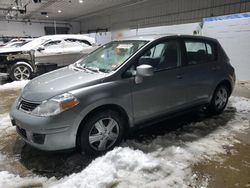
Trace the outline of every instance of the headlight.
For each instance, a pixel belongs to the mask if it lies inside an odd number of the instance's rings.
[[[34,109],[31,113],[32,114],[38,116],[42,116],[44,117],[56,115],[62,112],[79,104],[78,100],[71,94],[69,93],[64,93],[66,94],[59,95],[49,100],[45,101]]]

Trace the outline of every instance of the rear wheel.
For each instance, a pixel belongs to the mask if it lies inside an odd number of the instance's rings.
[[[24,64],[14,64],[11,68],[9,74],[10,78],[15,81],[26,80],[30,79],[32,75],[32,71],[31,69],[28,65]]]
[[[89,155],[99,155],[104,153],[109,150],[113,149],[114,147],[120,143],[123,137],[124,130],[123,119],[120,115],[120,114],[114,111],[109,110],[107,111],[100,111],[96,113],[92,116],[88,118],[80,131],[79,137],[78,139],[80,143],[78,144],[80,147],[81,152],[85,153]]]
[[[217,87],[215,91],[211,102],[208,109],[210,113],[215,115],[223,112],[228,102],[228,99],[230,95],[229,90],[227,86],[222,84]]]

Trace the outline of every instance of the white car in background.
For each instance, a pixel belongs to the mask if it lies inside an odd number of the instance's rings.
[[[41,37],[25,45],[25,47],[30,47],[37,43],[38,44],[39,44],[36,48],[34,56],[35,56],[36,65],[37,64],[55,64],[59,67],[68,65],[76,61],[85,55],[93,51],[94,49],[95,43],[95,39],[93,38],[82,35],[55,35],[53,36],[47,36]]]
[[[57,67],[61,67],[66,66],[76,61],[91,52],[95,49],[95,39],[84,35],[51,35],[37,38],[20,47],[16,48],[0,48],[0,72],[8,73],[12,80],[21,80],[30,79],[37,71],[38,67],[54,65]]]
[[[16,38],[18,39],[13,39],[8,42],[1,45],[0,46],[0,47],[5,48],[7,48],[20,47],[28,43],[29,42],[30,42],[34,39],[28,38]]]

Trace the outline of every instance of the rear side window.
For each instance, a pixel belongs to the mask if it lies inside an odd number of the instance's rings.
[[[216,59],[216,50],[214,44],[205,42],[195,41],[185,41],[185,45],[187,54],[188,65],[192,65],[204,63],[217,60]]]
[[[85,40],[73,39],[69,38],[71,39],[65,39],[66,42],[70,43],[74,46],[75,45],[87,46],[91,46],[91,43]]]

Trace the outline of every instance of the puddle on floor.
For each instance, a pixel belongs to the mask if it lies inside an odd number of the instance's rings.
[[[211,161],[207,161],[203,163],[196,164],[193,168],[193,172],[197,174],[199,179],[204,178],[208,178],[208,188],[212,188],[216,187],[220,188],[222,187],[231,188],[240,187],[238,188],[250,187],[250,139],[249,135],[250,133],[250,129],[244,134],[240,134],[235,137],[242,142],[238,143],[233,146],[234,147],[227,148],[227,154],[220,157],[223,159],[221,162]]]

